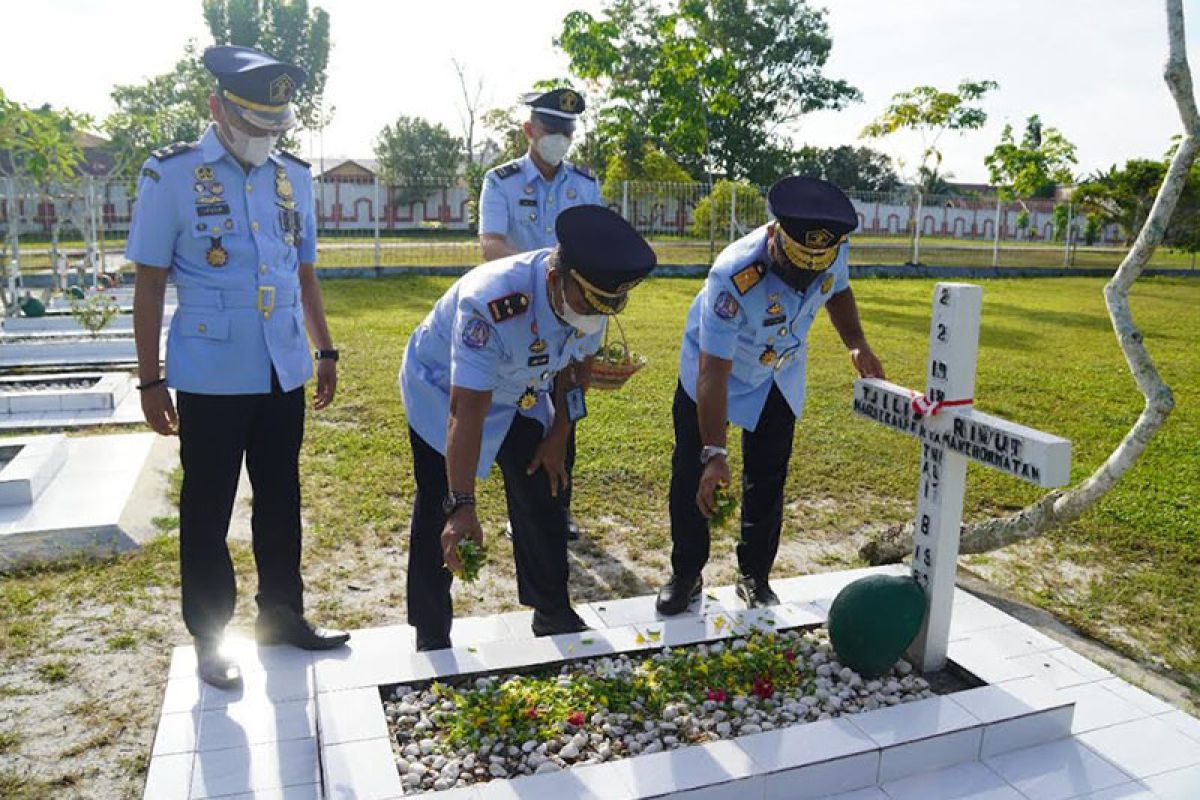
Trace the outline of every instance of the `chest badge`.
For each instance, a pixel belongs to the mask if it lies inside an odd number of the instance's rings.
[[[278,197],[285,202],[290,202],[293,197],[294,188],[287,175],[286,169],[282,168],[276,168],[275,177],[275,186]]]
[[[203,181],[201,182],[212,181],[214,178],[214,172],[211,166],[197,166],[194,171],[194,175],[197,181]]]
[[[777,361],[777,353],[772,345],[768,344],[760,355],[759,360],[760,364],[764,366],[772,366]]]
[[[577,191],[573,188],[568,188],[565,194],[568,199],[573,200],[577,197]]]
[[[547,345],[546,341],[540,338],[536,338],[530,345],[528,349],[531,353],[540,354],[546,350]]]
[[[526,411],[533,408],[537,401],[537,393],[532,385],[527,387],[518,400],[517,404],[520,409]]]
[[[210,246],[206,253],[206,262],[211,266],[217,268],[224,267],[228,262],[229,257],[228,252],[222,245],[220,237],[212,237]]]
[[[534,192],[534,188],[532,184],[528,183],[524,187],[523,191],[527,195],[532,195]]]
[[[782,314],[783,310],[781,304],[777,302],[775,302],[768,306],[766,310],[767,314],[774,316]]]
[[[822,283],[821,288],[822,293],[828,293],[832,287],[834,279],[832,275],[827,275]]]

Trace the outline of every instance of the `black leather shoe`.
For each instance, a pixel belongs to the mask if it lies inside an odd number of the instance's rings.
[[[660,614],[671,616],[682,613],[693,603],[700,599],[703,587],[702,576],[697,576],[693,579],[681,578],[675,574],[668,581],[660,590],[656,602],[656,608]]]
[[[581,534],[581,529],[573,514],[568,513],[567,537],[568,541],[574,541],[579,539]]]
[[[242,684],[241,668],[235,663],[219,652],[219,640],[196,638],[194,642],[197,656],[197,673],[201,680],[216,688],[228,690],[240,688]]]
[[[350,638],[350,634],[346,632],[315,627],[305,619],[303,615],[290,608],[284,607],[276,607],[268,609],[260,609],[256,623],[256,640],[262,645],[289,644],[305,650],[331,650],[343,646]]]
[[[571,607],[557,612],[547,613],[536,610],[534,612],[531,625],[532,631],[535,636],[543,636],[586,631],[589,627]]]
[[[766,578],[759,578],[743,575],[737,580],[736,591],[737,595],[745,603],[748,608],[759,608],[778,605],[780,601],[778,597],[770,587]]]

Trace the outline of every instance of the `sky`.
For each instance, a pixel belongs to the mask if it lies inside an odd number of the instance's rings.
[[[963,77],[995,79],[1001,86],[982,103],[990,118],[985,128],[962,135],[948,134],[941,140],[945,168],[960,182],[986,182],[984,158],[998,142],[1005,122],[1019,129],[1033,112],[1079,146],[1077,172],[1086,175],[1132,157],[1161,157],[1182,126],[1161,76],[1167,51],[1163,3],[1146,0],[814,0],[827,9],[833,45],[825,73],[859,87],[864,100],[840,111],[809,114],[791,132],[795,145],[869,144],[903,162],[902,175],[914,171],[922,142],[910,134],[863,141],[858,132],[884,109],[893,94],[923,83],[951,88]],[[567,61],[551,44],[566,13],[577,8],[598,13],[603,0],[317,0],[330,14],[333,42],[325,96],[335,115],[322,137],[309,136],[302,144],[308,155],[370,157],[378,130],[401,114],[422,116],[460,131],[459,89],[451,58],[465,64],[471,76],[484,78],[485,97],[492,105],[508,105],[536,79],[567,75]],[[0,51],[0,88],[19,102],[69,107],[100,119],[113,110],[109,95],[113,84],[135,83],[171,68],[189,39],[210,44],[197,0],[4,0],[4,28],[9,32]],[[1200,61],[1200,14],[1194,14],[1188,36],[1193,65]],[[1186,0],[1185,13],[1200,11],[1200,1]]]

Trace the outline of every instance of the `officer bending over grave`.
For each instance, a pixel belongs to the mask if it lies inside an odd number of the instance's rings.
[[[782,520],[784,489],[796,422],[804,408],[808,333],[817,313],[824,305],[860,377],[884,377],[883,367],[864,337],[848,275],[848,234],[857,226],[858,216],[846,195],[828,181],[791,176],[774,184],[767,197],[775,219],[728,246],[718,257],[689,311],[681,349],[679,376],[673,407],[675,436],[669,504],[672,534],[672,577],[657,595],[657,610],[666,615],[678,614],[699,598],[710,545],[709,519],[715,510],[715,490],[732,482],[725,443],[728,422],[742,428],[742,501],[737,594],[751,608],[779,602],[767,581],[778,549]]]
[[[568,593],[567,512],[556,496],[567,486],[566,445],[571,428],[586,413],[576,368],[598,348],[607,316],[622,311],[630,290],[655,268],[657,258],[647,243],[620,215],[600,206],[582,205],[561,212],[555,222],[558,245],[485,263],[456,281],[409,338],[399,379],[408,419],[416,486],[408,566],[407,607],[419,651],[449,647],[452,620],[451,573],[461,568],[457,545],[468,538],[482,545],[484,536],[475,508],[475,479],[487,476],[494,461],[502,471],[516,563],[519,601],[533,608],[532,630],[537,636],[586,630],[586,626],[571,606]]]

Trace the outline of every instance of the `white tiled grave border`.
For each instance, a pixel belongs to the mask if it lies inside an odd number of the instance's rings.
[[[683,797],[764,800],[844,796],[844,800],[891,800],[984,797],[994,800],[1052,800],[1068,798],[1200,798],[1200,722],[1128,684],[1015,619],[957,589],[950,659],[990,685],[898,706],[617,761],[422,795],[437,800]],[[196,680],[192,648],[175,650],[145,790],[145,798],[398,798],[404,796],[377,687],[466,673],[487,672],[721,638],[732,633],[717,617],[740,617],[744,625],[779,628],[821,624],[833,596],[846,584],[883,567],[773,581],[784,604],[765,611],[745,612],[727,586],[707,594],[702,612],[658,620],[652,596],[588,604],[577,609],[596,629],[590,633],[534,639],[526,611],[454,621],[454,649],[417,654],[410,626],[357,630],[347,650],[315,656],[287,648],[256,648],[247,641],[234,648],[245,673],[245,688],[237,694],[212,689]]]

